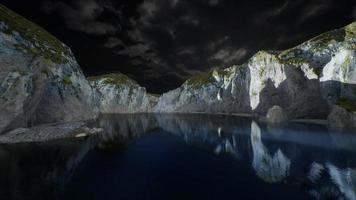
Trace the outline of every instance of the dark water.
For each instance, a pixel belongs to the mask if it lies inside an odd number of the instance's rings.
[[[275,126],[254,121],[248,118],[208,115],[108,115],[100,118],[94,125],[104,128],[105,134],[84,139],[66,140],[47,143],[12,145],[0,145],[0,199],[126,199],[289,199],[356,199],[356,132],[348,131],[341,132],[329,130],[325,126],[311,124],[291,123]]]

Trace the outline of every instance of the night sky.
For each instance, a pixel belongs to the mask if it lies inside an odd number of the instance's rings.
[[[247,1],[229,0],[123,0],[119,1],[111,0],[63,0],[59,1],[43,0],[0,0],[0,2],[11,9],[43,27],[71,48],[86,75],[97,75],[112,72],[121,72],[136,80],[141,85],[147,87],[148,91],[155,93],[160,93],[178,87],[183,81],[192,76],[216,68],[224,68],[230,65],[243,63],[258,50],[280,50],[292,47],[325,31],[341,27],[350,23],[356,19],[356,0],[271,0]]]

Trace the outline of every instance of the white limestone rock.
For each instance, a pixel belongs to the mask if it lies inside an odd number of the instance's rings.
[[[274,105],[279,105],[284,108],[286,116],[291,119],[302,118],[326,118],[329,112],[330,105],[334,105],[341,99],[345,98],[351,101],[356,101],[356,67],[355,63],[356,41],[356,21],[348,26],[322,34],[298,46],[281,52],[271,51],[260,51],[244,64],[218,71],[216,70],[188,79],[181,87],[161,95],[153,112],[179,112],[190,113],[194,112],[217,113],[247,113],[265,116],[268,110]]]
[[[19,127],[24,127],[39,124],[66,121],[73,121],[93,118],[97,115],[93,108],[92,89],[82,72],[69,48],[47,32],[41,28],[9,10],[5,6],[0,5],[0,100],[0,133],[4,131]]]
[[[145,88],[140,86],[134,81],[128,77],[119,73],[114,74],[108,74],[100,76],[94,77],[89,77],[90,83],[95,90],[94,94],[98,108],[101,113],[145,113],[152,112],[152,109],[156,103],[157,97],[151,94],[147,93]]]

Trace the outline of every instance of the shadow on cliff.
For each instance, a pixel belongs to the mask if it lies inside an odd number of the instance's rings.
[[[319,79],[308,79],[301,70],[294,70],[292,65],[285,67],[286,78],[277,88],[269,78],[259,96],[260,102],[254,111],[258,114],[262,115],[266,115],[268,109],[275,105],[278,105],[284,108],[289,119],[296,119],[300,118],[309,119],[326,119],[330,111],[332,105],[336,104],[337,101],[342,98],[346,98],[352,100],[356,100],[356,84],[347,84],[336,81],[330,81],[320,82]]]
[[[227,113],[229,114],[234,113],[251,113],[252,109],[250,103],[250,97],[249,93],[250,91],[251,73],[249,67],[245,66],[241,66],[236,69],[238,76],[237,80],[226,89],[222,90],[220,87],[219,93],[222,98],[222,102],[217,102],[216,105],[208,106],[210,113],[218,112]]]

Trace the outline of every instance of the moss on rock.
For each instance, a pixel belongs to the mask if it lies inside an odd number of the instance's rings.
[[[186,81],[186,84],[190,86],[194,89],[197,89],[204,85],[214,82],[215,80],[213,76],[213,71],[209,71],[211,72],[203,73],[202,73],[191,78]]]
[[[15,47],[21,50],[34,56],[41,56],[52,61],[56,63],[62,63],[66,61],[66,57],[69,57],[71,54],[70,49],[52,35],[46,31],[42,28],[19,15],[4,6],[0,4],[0,22],[2,22],[6,25],[2,27],[4,29],[3,32],[9,34],[18,34],[29,43],[20,43]]]
[[[344,108],[348,111],[351,112],[355,112],[356,110],[356,102],[353,101],[347,98],[341,98],[335,103],[338,105]]]
[[[65,85],[71,85],[72,83],[70,76],[71,75],[67,75],[63,78],[62,83]]]
[[[352,23],[345,27],[346,39],[356,39],[356,21]]]
[[[104,74],[104,75],[88,77],[88,80],[91,81],[96,81],[103,80],[104,85],[105,84],[116,85],[122,85],[135,86],[139,86],[138,83],[127,76],[123,74],[119,73],[112,73],[108,74]]]

